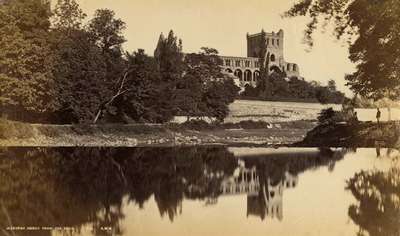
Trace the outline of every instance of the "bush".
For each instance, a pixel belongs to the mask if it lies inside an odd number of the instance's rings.
[[[331,106],[330,108],[324,109],[319,113],[318,119],[318,123],[321,124],[334,124],[336,123],[345,121],[344,116],[342,112],[333,110],[333,109]]]
[[[270,128],[271,126],[272,125],[264,121],[258,121],[248,120],[244,120],[246,121],[241,121],[237,124],[241,127],[239,128],[248,129],[261,129]]]
[[[215,127],[215,125],[214,124],[210,124],[203,120],[189,120],[179,125],[179,127],[186,129],[197,130],[201,130],[214,129]]]

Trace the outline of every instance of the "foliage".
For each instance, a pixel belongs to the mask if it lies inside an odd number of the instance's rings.
[[[338,122],[343,121],[343,116],[341,112],[333,110],[333,108],[329,107],[331,108],[324,109],[320,112],[317,119],[319,124],[334,124]]]
[[[58,0],[54,10],[53,15],[52,23],[55,28],[59,30],[63,29],[64,30],[71,30],[81,29],[82,24],[82,20],[84,20],[85,19],[87,15],[81,10],[78,3],[74,0]]]
[[[49,14],[47,6],[38,0],[24,0],[22,1],[11,1],[0,5],[0,101],[1,113],[15,119],[29,119],[26,113],[38,113],[43,114],[53,111],[57,105],[49,98],[54,97],[54,78],[52,73],[53,57],[48,43]]]
[[[163,122],[168,121],[176,114],[177,110],[175,106],[176,98],[176,87],[178,79],[182,78],[183,70],[183,64],[182,41],[175,36],[173,31],[171,30],[166,38],[161,34],[155,50],[154,55],[156,62],[158,70],[161,76],[161,82],[159,86],[158,93],[159,95],[158,100],[154,100],[155,105],[158,109],[159,113],[161,114],[159,122]]]
[[[235,85],[233,80],[222,73],[220,65],[222,62],[216,49],[203,47],[201,53],[194,53],[185,55],[184,66],[185,64],[185,72],[183,77],[178,82],[177,106],[183,114],[187,115],[188,117],[197,115],[210,117],[214,117],[221,122],[229,113],[228,105],[233,102],[239,90],[239,88]]]
[[[144,50],[140,49],[136,52],[126,54],[127,60],[127,73],[126,80],[122,83],[120,88],[126,92],[117,98],[113,104],[116,108],[116,116],[123,119],[125,116],[124,122],[127,122],[127,118],[137,122],[158,122],[163,120],[162,113],[159,109],[157,101],[160,99],[160,85],[162,84],[160,74],[157,70],[157,66],[155,60],[145,54]]]
[[[84,23],[86,15],[80,8],[76,0],[58,0],[51,18],[50,6],[39,0],[22,0],[20,1],[8,1],[0,6],[0,85],[0,104],[2,116],[13,119],[36,122],[72,123],[107,122],[151,122],[160,123],[169,121],[179,112],[189,116],[212,116],[221,121],[228,113],[227,105],[233,101],[238,90],[231,79],[225,78],[219,66],[221,62],[215,49],[203,48],[201,53],[184,56],[182,52],[182,41],[177,38],[171,30],[166,39],[161,35],[152,59],[141,50],[131,53],[123,53],[122,46],[126,40],[123,34],[126,24],[116,17],[114,12],[108,9],[96,10],[93,18]]]
[[[56,64],[54,67],[54,74],[57,78],[56,83],[57,96],[55,98],[60,107],[57,111],[58,116],[57,120],[62,123],[88,122],[92,121],[104,97],[111,97],[111,88],[112,84],[107,80],[106,61],[102,54],[101,49],[92,43],[88,33],[82,30],[71,30],[67,33],[64,31],[53,31],[56,38],[54,46],[54,50],[56,54]]]
[[[317,29],[319,21],[322,19],[324,26],[328,23],[333,23],[335,27],[334,32],[337,38],[349,37],[349,44],[350,60],[357,64],[357,70],[352,74],[346,76],[347,84],[355,93],[375,100],[385,97],[393,99],[398,99],[400,94],[400,65],[399,67],[400,55],[399,51],[400,45],[400,26],[399,22],[400,14],[400,2],[396,0],[383,0],[379,1],[359,0],[334,0],[330,1],[320,0],[302,0],[284,14],[289,17],[302,16],[309,16],[311,20],[305,32],[305,41],[311,46],[313,45],[312,36],[313,32]]]
[[[265,83],[265,86],[268,86],[269,93],[264,92],[260,92],[261,89],[260,85],[255,88],[251,86],[247,86],[241,96],[245,97],[256,98],[264,100],[278,100],[299,101],[318,102],[323,104],[330,103],[340,104],[346,99],[344,94],[336,89],[336,88],[331,81],[329,86],[322,86],[318,84],[313,82],[309,82],[299,78],[295,77],[286,78],[285,73],[281,73],[273,71],[269,74],[268,78]]]

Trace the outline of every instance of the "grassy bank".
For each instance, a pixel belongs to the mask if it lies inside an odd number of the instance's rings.
[[[61,125],[29,124],[6,120],[0,120],[0,146],[161,146],[210,144],[241,145],[272,145],[285,143],[286,144],[302,140],[308,130],[314,127],[316,123],[309,121],[300,121],[275,123],[244,121],[235,124],[229,123],[219,125],[196,121],[180,124],[150,125],[152,124],[131,124],[127,125],[117,124],[89,125]]]
[[[303,141],[293,144],[294,146],[315,147],[374,147],[376,146],[392,148],[396,148],[400,147],[400,122],[396,121],[389,122],[382,122],[379,124],[372,122],[359,122],[351,124],[342,123],[336,124],[328,124],[320,125],[309,131]]]

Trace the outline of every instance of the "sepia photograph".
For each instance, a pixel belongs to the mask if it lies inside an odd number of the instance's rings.
[[[0,236],[348,236],[400,236],[400,0],[32,0],[0,0]]]

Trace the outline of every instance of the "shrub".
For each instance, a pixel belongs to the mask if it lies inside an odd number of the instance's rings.
[[[344,121],[344,117],[342,112],[333,110],[333,108],[332,107],[325,109],[321,110],[317,119],[319,124],[333,124]]]

